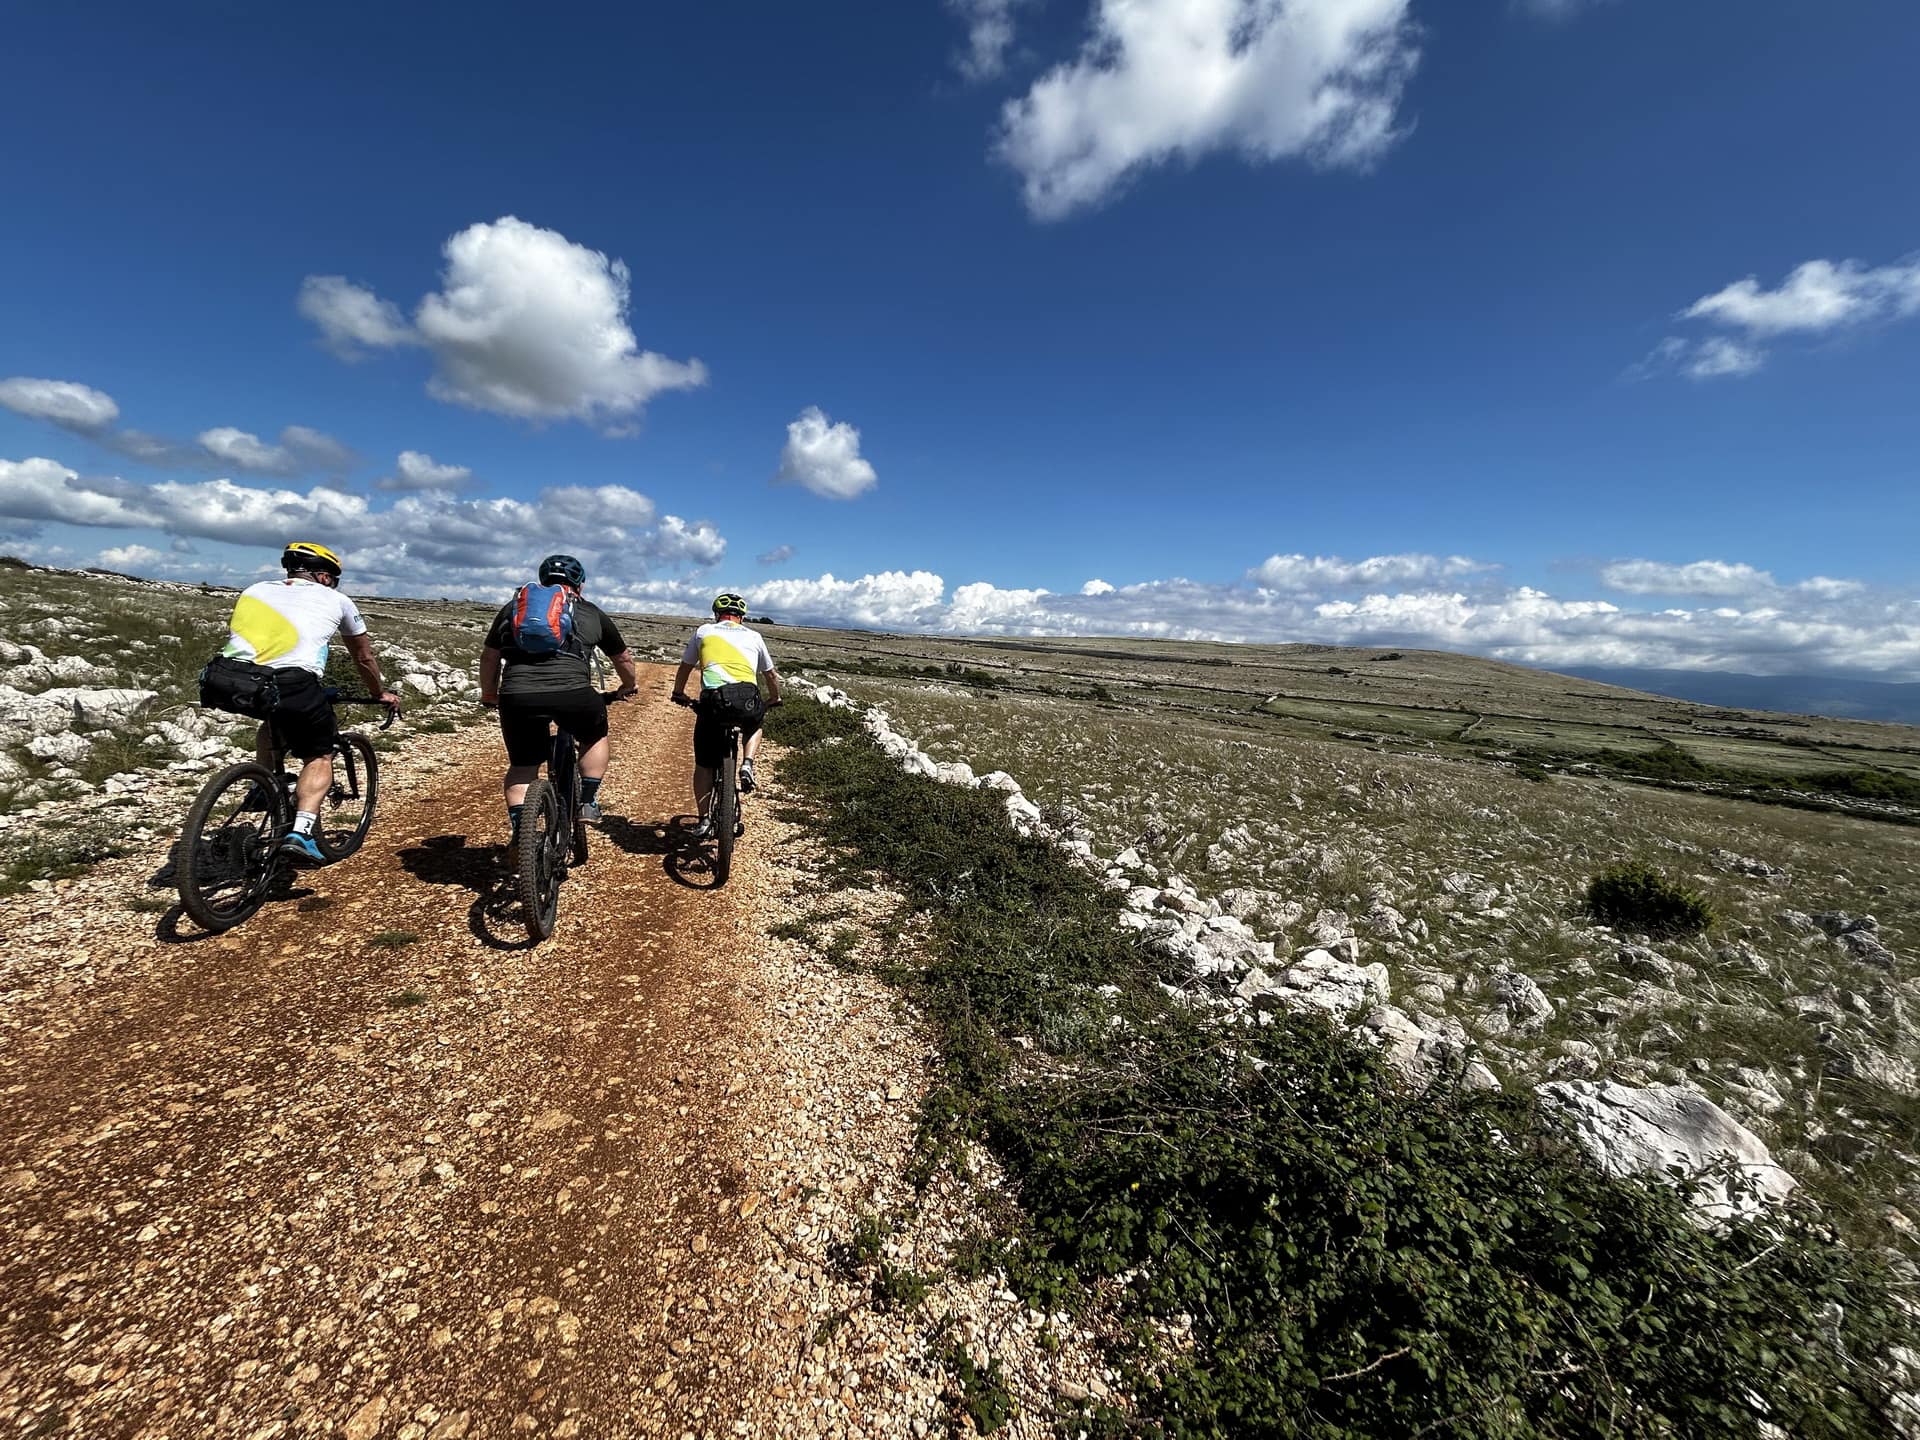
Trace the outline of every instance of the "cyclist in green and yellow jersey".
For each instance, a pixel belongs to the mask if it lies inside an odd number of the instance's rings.
[[[713,602],[714,621],[700,626],[686,644],[675,680],[674,697],[687,702],[687,685],[697,671],[701,685],[694,736],[693,790],[697,813],[703,817],[695,835],[704,838],[711,823],[706,816],[706,801],[725,750],[727,730],[736,725],[742,730],[744,757],[740,770],[740,790],[748,794],[755,788],[754,765],[761,739],[760,730],[767,702],[780,703],[779,678],[763,636],[743,623],[748,608],[741,595],[723,591]],[[765,702],[759,689],[762,678],[767,686]]]

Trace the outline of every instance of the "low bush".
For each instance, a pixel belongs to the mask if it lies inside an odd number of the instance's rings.
[[[1036,1309],[1076,1308],[1100,1285],[1128,1328],[1135,1409],[1092,1416],[1101,1433],[1158,1436],[1758,1436],[1766,1425],[1802,1437],[1885,1436],[1886,1357],[1905,1329],[1878,1263],[1838,1245],[1810,1211],[1793,1207],[1709,1231],[1696,1225],[1683,1188],[1606,1176],[1587,1164],[1529,1094],[1473,1093],[1452,1077],[1408,1095],[1373,1050],[1325,1021],[1283,1017],[1268,1027],[1244,1027],[1167,997],[1160,964],[1116,925],[1117,902],[1045,844],[1010,831],[997,796],[910,777],[888,762],[847,712],[797,704],[769,718],[775,740],[798,748],[781,767],[844,875],[880,874],[914,912],[924,951],[889,976],[914,998],[939,1044],[938,1081],[923,1110],[922,1146],[936,1160],[974,1142],[991,1147],[1016,1187],[1021,1209],[1005,1250],[1012,1282]],[[952,1356],[963,1395],[998,1395],[971,1356]],[[967,1410],[978,1429],[1005,1420],[997,1403]]]
[[[1669,880],[1647,864],[1628,862],[1611,867],[1591,879],[1586,894],[1586,909],[1598,923],[1658,938],[1695,934],[1710,928],[1716,919],[1709,901],[1692,889]]]
[[[58,881],[84,875],[98,863],[130,853],[128,844],[117,832],[99,828],[85,828],[71,831],[47,833],[17,845],[0,867],[0,896],[20,893],[36,880]]]

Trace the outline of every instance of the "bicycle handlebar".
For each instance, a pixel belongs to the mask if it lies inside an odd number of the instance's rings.
[[[383,731],[391,727],[398,715],[400,707],[396,704],[389,704],[380,697],[371,695],[342,695],[336,690],[325,691],[325,697],[330,705],[380,705],[385,711],[385,717],[379,727]]]

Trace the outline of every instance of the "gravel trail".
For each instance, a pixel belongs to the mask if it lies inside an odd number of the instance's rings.
[[[763,1022],[745,1013],[739,957],[755,950],[774,827],[744,839],[730,886],[703,892],[706,875],[672,873],[672,839],[686,800],[689,717],[665,703],[670,669],[647,667],[639,703],[614,709],[615,762],[590,863],[566,883],[556,936],[529,949],[501,883],[498,737],[488,728],[437,739],[389,787],[367,847],[224,937],[192,939],[125,907],[131,861],[49,893],[0,904],[7,1025],[0,1062],[0,1232],[0,1421],[11,1434],[166,1437],[401,1436],[735,1434],[745,1398],[772,1384],[757,1302],[746,1123],[753,1097],[740,1047]]]

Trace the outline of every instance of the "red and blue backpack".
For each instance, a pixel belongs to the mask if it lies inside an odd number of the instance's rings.
[[[574,593],[568,586],[530,583],[520,587],[515,594],[511,627],[514,647],[529,655],[545,655],[559,653],[570,647],[574,634]]]

